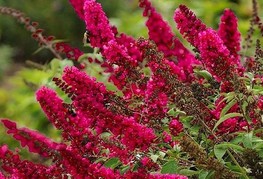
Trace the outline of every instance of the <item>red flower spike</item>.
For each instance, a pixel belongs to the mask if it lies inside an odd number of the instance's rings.
[[[177,24],[177,28],[181,31],[180,32],[193,46],[197,47],[197,43],[199,41],[195,39],[197,38],[199,33],[203,31],[207,28],[205,24],[203,24],[201,20],[196,17],[193,12],[184,5],[180,5],[178,9],[176,10],[174,15],[174,19]]]
[[[53,155],[55,156],[55,152],[53,152],[59,148],[60,148],[60,144],[56,143],[52,141],[48,138],[43,135],[42,135],[35,131],[30,130],[26,128],[17,129],[15,122],[10,121],[6,119],[1,121],[5,126],[8,130],[7,131],[8,134],[12,134],[15,139],[19,141],[20,141],[22,146],[27,146],[30,152],[37,153],[44,157],[49,157]]]
[[[238,20],[234,13],[229,9],[226,9],[221,17],[221,21],[219,25],[218,33],[219,37],[223,40],[224,44],[228,49],[233,57],[232,56],[233,64],[240,66],[241,66],[240,60],[240,56],[238,53],[240,50],[241,43],[240,45],[241,37],[241,35],[239,31],[238,30]]]
[[[234,73],[235,73],[233,65],[234,62],[232,60],[230,56],[230,52],[229,51],[221,39],[214,30],[213,30],[209,28],[208,29],[201,32],[200,32],[196,38],[196,44],[200,52],[202,59],[202,60],[206,67],[209,72],[219,81],[228,79],[227,76],[229,76]]]
[[[84,3],[84,18],[86,25],[86,29],[89,33],[90,42],[93,47],[96,47],[101,48],[105,45],[111,40],[115,39],[114,35],[109,24],[109,21],[104,12],[101,5],[94,0],[86,0]]]

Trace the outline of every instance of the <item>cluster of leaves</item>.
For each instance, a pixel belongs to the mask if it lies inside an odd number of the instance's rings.
[[[186,6],[182,5],[175,11],[174,19],[181,34],[194,48],[195,54],[183,46],[167,24],[148,0],[139,1],[140,7],[144,9],[143,15],[148,18],[146,25],[149,31],[149,39],[140,38],[136,40],[123,33],[119,34],[116,28],[111,26],[100,5],[94,0],[69,0],[79,16],[86,24],[86,45],[94,48],[94,53],[85,54],[66,44],[50,40],[39,45],[46,46],[58,57],[62,57],[58,53],[65,53],[68,58],[72,58],[78,69],[67,63],[62,76],[53,78],[54,83],[39,89],[37,93],[37,99],[46,115],[52,124],[61,131],[61,142],[55,142],[37,132],[24,128],[18,128],[14,122],[6,119],[1,120],[9,133],[24,146],[28,147],[29,151],[49,160],[45,163],[37,164],[19,158],[18,154],[13,152],[5,145],[0,148],[1,174],[13,177],[68,177],[79,178],[83,177],[98,178],[196,178],[247,178],[251,177],[262,178],[263,138],[262,123],[263,97],[262,50],[259,39],[256,44],[255,58],[240,53],[240,34],[237,28],[237,20],[235,16],[230,10],[226,10],[222,16],[218,32],[205,26]],[[262,37],[263,33],[262,23],[256,9],[256,0],[254,4],[252,26],[246,41],[250,44],[255,27],[259,30],[258,34]],[[51,64],[50,78],[63,68],[55,59]],[[2,9],[3,13],[18,14],[12,10]],[[58,93],[61,98],[50,88],[61,89]],[[41,32],[37,31],[38,36],[43,37]],[[105,85],[97,81],[107,81]],[[96,76],[96,81],[89,76]],[[250,48],[251,44],[244,47]],[[21,19],[25,16],[17,16]]]

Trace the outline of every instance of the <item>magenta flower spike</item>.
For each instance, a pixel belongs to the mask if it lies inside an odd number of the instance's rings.
[[[120,34],[120,35],[116,37],[116,39],[117,43],[123,45],[126,49],[128,54],[131,58],[134,61],[131,63],[135,64],[141,62],[142,62],[143,58],[142,60],[141,52],[140,52],[138,47],[136,45],[136,40],[134,38],[123,33]]]
[[[76,98],[74,99],[73,103],[77,111],[81,111],[84,116],[85,114],[87,119],[90,119],[89,124],[90,125],[86,127],[96,128],[98,134],[105,132],[109,129],[114,134],[117,136],[120,135],[124,137],[121,140],[123,144],[127,146],[128,150],[133,150],[136,148],[141,148],[142,150],[146,150],[154,139],[155,137],[153,130],[145,126],[138,123],[132,118],[128,118],[121,115],[115,115],[111,111],[107,109],[105,103],[108,103],[108,105],[114,105],[114,103],[111,104],[112,93],[108,92],[103,84],[96,82],[83,72],[79,71],[77,68],[71,67],[73,68],[66,68],[64,72],[63,79],[66,83],[72,87],[76,94]],[[132,136],[133,140],[130,138]],[[108,120],[111,119],[111,121]]]
[[[156,10],[152,5],[150,1],[146,0],[140,0],[139,6],[143,8],[144,8],[143,15],[144,16],[148,17],[146,24],[148,28],[149,32],[148,31],[149,37],[149,38],[155,42],[158,47],[159,50],[163,52],[166,58],[172,58],[172,56],[175,56],[179,63],[181,60],[185,60],[185,57],[189,52],[172,32],[172,30],[170,26],[169,25]]]
[[[235,64],[238,66],[240,66],[241,65],[240,60],[240,55],[238,54],[240,50],[241,44],[240,45],[241,37],[240,33],[238,30],[238,20],[234,13],[229,9],[226,9],[221,17],[221,20],[219,26],[218,33],[219,37],[223,40],[224,44],[228,49],[230,51],[230,55],[232,55],[233,64]]]
[[[221,38],[217,35],[216,31],[213,30],[209,28],[208,29],[203,31],[199,33],[197,38],[196,39],[197,43],[195,44],[197,45],[201,55],[202,60],[206,67],[212,75],[214,75],[217,80],[220,81],[224,79],[229,75],[234,73],[233,68],[231,70],[231,66],[233,63],[230,57],[230,53],[226,46],[224,44]]]
[[[201,20],[197,18],[193,12],[184,5],[180,5],[178,9],[177,8],[174,15],[174,19],[177,24],[177,27],[182,35],[194,46],[196,47],[198,42],[197,37],[198,39],[198,34],[203,31],[207,28],[205,24],[203,24]]]
[[[8,134],[12,134],[15,139],[19,141],[20,141],[22,147],[27,146],[30,152],[37,153],[42,156],[45,157],[51,157],[53,154],[55,157],[55,151],[61,148],[62,146],[61,144],[54,142],[45,136],[41,134],[40,133],[26,128],[22,128],[18,129],[16,126],[16,123],[6,119],[1,120],[1,121],[5,126],[8,130],[7,131]]]
[[[62,135],[65,140],[72,140],[73,138],[78,141],[73,143],[75,145],[80,145],[81,140],[83,140],[83,135],[85,131],[80,125],[79,127],[80,120],[75,112],[72,113],[71,109],[67,106],[61,98],[59,98],[55,91],[52,90],[46,87],[42,87],[37,91],[36,96],[37,101],[38,101],[50,122],[54,125],[57,129],[62,130]],[[84,117],[81,121],[85,120],[85,118]]]
[[[102,9],[102,6],[94,0],[85,0],[84,5],[84,19],[86,24],[86,28],[87,32],[89,35],[90,42],[93,47],[96,47],[101,48],[105,45],[111,40],[114,40],[115,38],[108,20],[105,13]]]
[[[55,91],[52,90],[46,87],[42,87],[37,91],[36,96],[37,101],[39,102],[43,110],[47,116],[50,121],[51,122],[52,122],[55,127],[59,129],[65,129],[67,124],[66,118],[66,110],[63,106],[63,100],[58,97]]]

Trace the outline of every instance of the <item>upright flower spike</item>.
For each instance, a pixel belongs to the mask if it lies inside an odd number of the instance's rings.
[[[86,30],[88,31],[89,35],[90,42],[93,47],[96,47],[101,48],[105,45],[111,40],[115,39],[114,34],[105,13],[102,8],[101,4],[98,3],[94,0],[85,0],[84,5],[84,18],[86,25]]]
[[[118,88],[118,89],[123,90],[123,91],[126,97],[126,93],[131,93],[130,90],[132,84],[135,84],[144,77],[142,73],[139,72],[136,68],[138,65],[137,61],[136,61],[131,57],[129,56],[126,47],[118,43],[114,40],[110,40],[107,45],[104,46],[104,50],[102,53],[107,59],[107,63],[111,65],[112,66],[116,65],[115,66],[111,75],[110,78]],[[127,89],[126,91],[122,89]]]
[[[180,5],[178,9],[177,8],[174,15],[174,19],[177,24],[177,27],[182,35],[194,46],[196,47],[198,42],[199,41],[195,39],[198,37],[198,33],[203,31],[207,28],[205,24],[203,24],[201,20],[197,18],[193,12],[184,5]]]
[[[233,56],[232,59],[234,63],[232,64],[236,64],[239,66],[241,65],[240,60],[240,56],[238,53],[240,50],[240,46],[241,36],[239,31],[238,30],[238,20],[234,13],[229,9],[226,9],[221,17],[221,21],[219,26],[218,33],[219,37],[223,40],[224,44],[228,49],[229,50],[231,55]]]
[[[169,98],[165,92],[167,91],[165,89],[167,85],[165,79],[158,75],[153,75],[147,83],[147,87],[145,91],[145,100],[144,98],[145,105],[143,109],[144,115],[145,116],[144,120],[145,124],[146,124],[150,125],[155,123],[157,125],[153,126],[153,125],[150,127],[158,127],[160,121],[165,117],[166,113],[168,110],[168,102]]]
[[[177,65],[185,71],[189,72],[187,73],[192,73],[192,66],[199,63],[187,48],[184,47],[184,46],[179,40],[172,32],[172,30],[170,26],[169,25],[156,10],[152,5],[150,1],[146,0],[140,0],[139,5],[140,7],[144,8],[143,15],[147,17],[148,17],[146,24],[148,28],[149,39],[153,40],[156,44],[158,48],[158,50],[164,53],[165,58],[169,59],[167,60],[175,61],[176,66]]]
[[[231,58],[230,57],[230,53],[226,46],[224,45],[222,40],[221,39],[214,30],[213,30],[209,28],[208,29],[201,32],[200,32],[196,38],[196,44],[200,52],[202,60],[209,72],[219,81],[223,80],[227,80],[234,72],[233,62]]]
[[[127,50],[124,46],[117,43],[116,40],[110,40],[107,45],[105,45],[103,49],[104,49],[103,55],[107,58],[109,63],[112,64],[114,64],[120,66],[131,65],[131,68],[133,68],[137,66],[136,60],[135,62],[129,55],[128,56]]]

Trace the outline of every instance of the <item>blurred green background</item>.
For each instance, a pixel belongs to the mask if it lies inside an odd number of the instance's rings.
[[[44,133],[47,135],[58,139],[57,133],[48,122],[35,99],[35,92],[38,87],[42,85],[51,84],[52,77],[60,74],[63,67],[68,64],[72,64],[68,61],[65,62],[56,60],[52,61],[53,65],[48,63],[54,58],[48,50],[43,50],[37,53],[33,53],[38,49],[38,44],[31,38],[31,34],[23,28],[24,27],[11,17],[0,15],[0,112],[0,117],[9,118],[15,120],[22,126],[26,126]],[[58,39],[65,40],[74,46],[87,51],[83,46],[82,42],[83,34],[85,30],[84,24],[77,16],[67,0],[0,0],[0,6],[5,6],[19,9],[34,21],[39,22],[40,27],[44,29],[44,34],[49,35],[53,35]],[[174,10],[181,4],[185,4],[191,8],[196,14],[200,18],[208,25],[216,29],[218,25],[221,14],[225,8],[230,8],[235,12],[239,19],[239,27],[244,37],[249,27],[249,19],[252,13],[252,5],[250,0],[200,0],[196,1],[184,0],[154,0],[152,1],[157,9],[171,25],[176,33],[178,34],[173,18]],[[106,13],[110,18],[111,23],[117,26],[120,32],[124,32],[135,37],[143,36],[147,38],[147,30],[144,24],[145,20],[142,16],[142,10],[137,6],[138,0],[100,0]],[[30,60],[43,65],[43,70],[29,68],[25,66],[25,60]],[[9,137],[1,137],[0,144],[7,143],[13,147],[17,146],[17,143],[12,143]],[[260,12],[262,17],[263,2],[261,1],[259,5],[261,10]],[[0,125],[0,134],[4,133],[4,129]]]

